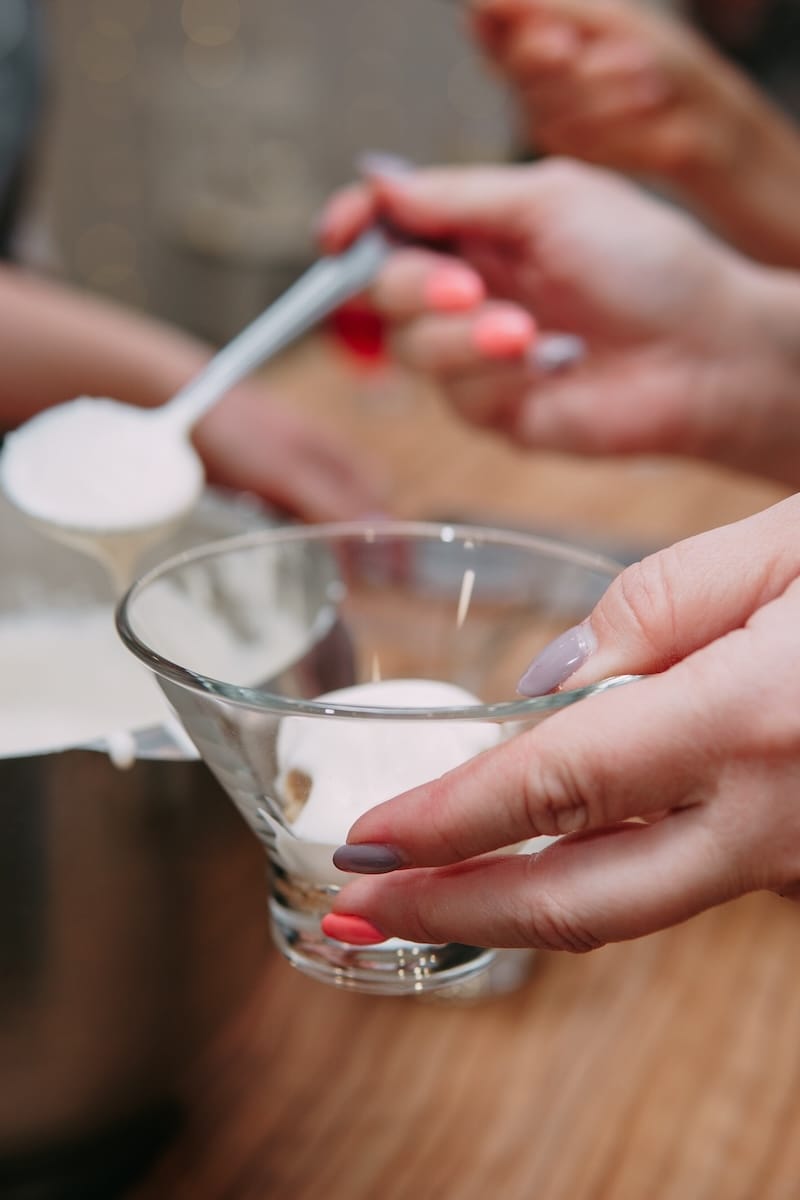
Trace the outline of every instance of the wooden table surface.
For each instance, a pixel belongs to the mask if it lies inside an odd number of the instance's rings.
[[[516,992],[467,1007],[342,993],[299,975],[272,950],[263,953],[252,985],[181,1082],[188,1109],[187,1127],[136,1192],[136,1200],[795,1200],[800,1195],[800,908],[768,895],[750,897],[636,944],[610,946],[586,956],[540,955],[528,982]],[[279,379],[298,405],[348,435],[386,482],[387,505],[401,516],[448,515],[515,523],[638,551],[748,514],[781,497],[781,490],[760,482],[689,464],[573,462],[556,456],[521,456],[491,437],[466,430],[433,397],[401,379],[365,376],[354,382],[339,360],[314,342],[280,365]],[[234,878],[219,895],[221,910],[236,908]],[[231,919],[227,937],[251,937],[253,928],[242,929],[242,913]],[[266,921],[256,905],[244,917],[244,925]]]

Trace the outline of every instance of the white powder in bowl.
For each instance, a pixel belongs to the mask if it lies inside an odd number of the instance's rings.
[[[370,719],[298,716],[283,719],[278,735],[279,788],[295,836],[306,841],[334,847],[343,842],[351,825],[365,811],[401,792],[435,778],[502,740],[501,725],[486,721]],[[480,703],[475,696],[461,688],[445,682],[416,679],[396,679],[354,686],[327,693],[318,700],[343,705],[424,709],[473,706]]]

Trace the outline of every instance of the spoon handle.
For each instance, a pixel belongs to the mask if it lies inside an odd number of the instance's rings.
[[[168,420],[185,433],[231,388],[248,374],[315,326],[343,303],[363,290],[374,278],[390,251],[392,242],[379,228],[371,228],[343,253],[321,258],[257,318],[211,359],[207,366],[177,393],[159,414],[160,419]]]

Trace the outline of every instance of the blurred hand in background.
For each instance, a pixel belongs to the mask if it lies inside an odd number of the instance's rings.
[[[795,214],[795,198],[800,187],[800,137],[793,123],[743,73],[686,23],[634,0],[472,0],[471,25],[478,43],[514,91],[528,143],[539,150],[569,156],[646,177],[673,190],[721,233],[751,256],[771,263],[800,266],[800,231]]]
[[[389,324],[390,346],[398,359],[435,379],[451,404],[469,421],[497,430],[523,446],[588,454],[675,453],[707,458],[767,474],[796,486],[800,483],[800,276],[752,263],[706,233],[694,220],[613,174],[567,160],[548,160],[531,166],[438,169],[382,176],[337,194],[326,211],[321,228],[328,248],[339,249],[380,211],[413,237],[444,239],[453,249],[453,256],[416,248],[397,249],[372,290],[372,301]],[[538,334],[550,330],[578,335],[587,346],[583,360],[554,373],[542,371],[534,356]]]

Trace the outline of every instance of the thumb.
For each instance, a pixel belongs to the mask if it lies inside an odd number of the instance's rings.
[[[553,169],[544,172],[522,167],[442,167],[419,170],[399,159],[384,154],[366,154],[361,159],[361,172],[366,182],[343,189],[328,202],[317,223],[317,234],[328,253],[338,253],[379,215],[409,237],[432,241],[446,241],[467,235],[481,235],[505,241],[517,237],[526,227],[525,217],[542,205],[541,197],[548,188],[547,180],[553,178]]]
[[[661,672],[714,640],[744,625],[755,610],[780,595],[797,575],[800,550],[793,532],[800,515],[800,497],[793,497],[750,518],[689,539],[657,553],[626,569],[614,580],[587,620],[565,632],[538,654],[524,672],[517,687],[522,695],[533,696],[553,691],[569,680],[570,687],[579,687],[607,676],[622,674],[649,674]]]
[[[416,171],[406,175],[371,173],[370,180],[379,207],[390,220],[407,233],[429,239],[444,239],[469,235],[490,236],[510,241],[530,226],[531,214],[535,216],[537,193],[535,177],[529,169],[512,167],[447,167]]]

